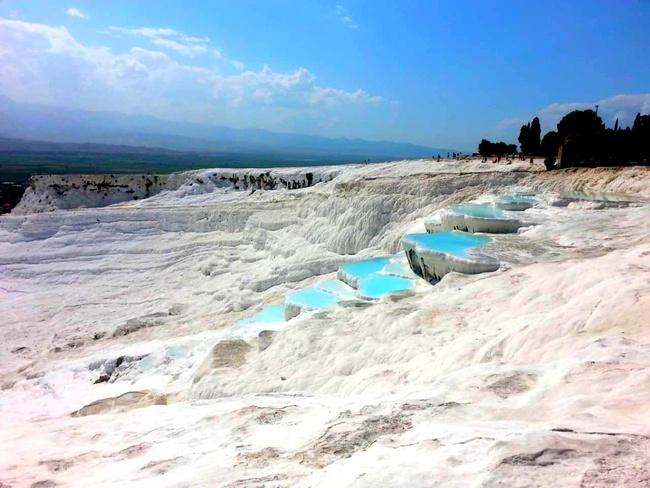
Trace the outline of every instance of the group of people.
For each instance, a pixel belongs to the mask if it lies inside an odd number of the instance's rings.
[[[456,159],[460,158],[462,154],[461,152],[455,153],[457,152],[452,152],[451,154],[451,158]],[[441,159],[441,157],[439,153],[437,156],[437,161],[439,162]],[[447,155],[447,159],[450,159],[450,154],[448,151]],[[436,159],[436,157],[432,155],[432,159]]]
[[[509,157],[507,158],[507,162],[510,163],[517,159],[517,158],[521,161],[525,161],[526,157],[524,153],[520,152],[519,154],[515,153],[513,154],[511,158]],[[501,161],[502,157],[501,155],[496,155],[492,161],[492,163],[497,163]],[[482,160],[484,163],[488,162],[488,157],[484,156]],[[534,161],[532,155],[530,158],[531,165]]]
[[[511,155],[513,156],[506,158],[509,163],[517,159],[521,161],[525,161],[526,157],[524,153],[520,152],[519,154],[515,153]],[[447,159],[453,158],[454,159],[459,159],[463,153],[460,152],[453,152],[451,153],[447,153]],[[494,157],[492,161],[494,163],[500,162],[503,156],[499,155]],[[441,157],[439,153],[436,159],[436,156],[432,156],[433,160],[441,161]],[[483,155],[482,162],[488,162],[488,157]],[[530,159],[530,163],[533,164],[533,158],[531,155]]]

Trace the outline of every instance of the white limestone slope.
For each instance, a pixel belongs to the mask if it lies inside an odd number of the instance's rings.
[[[246,191],[305,188],[319,183],[329,181],[341,173],[342,169],[355,167],[331,166],[329,167],[311,167],[223,169],[199,170],[160,175],[41,175],[30,178],[30,184],[19,204],[13,211],[13,215],[50,211],[60,209],[93,208],[140,200],[165,192],[165,200],[169,201],[172,197],[181,198],[219,191]]]
[[[444,486],[646,486],[648,477],[650,377],[650,252],[649,203],[650,173],[645,169],[539,172],[541,166],[418,161],[342,168],[332,181],[305,188],[240,192],[185,173],[182,184],[136,201],[87,209],[62,198],[57,207],[76,209],[17,214],[0,218],[0,484],[16,487],[49,481],[60,486]],[[535,225],[506,238],[497,258],[504,263],[497,272],[469,276],[450,273],[435,287],[420,281],[413,293],[359,306],[336,306],[327,312],[301,314],[278,328],[271,345],[261,353],[237,321],[259,312],[264,305],[282,304],[287,293],[335,277],[339,266],[352,260],[397,252],[402,234],[424,231],[424,220],[446,206],[477,198],[532,189],[618,194],[639,200],[628,206],[541,205],[523,212]],[[92,384],[105,371],[112,371],[109,381]],[[95,400],[98,404],[70,416]]]

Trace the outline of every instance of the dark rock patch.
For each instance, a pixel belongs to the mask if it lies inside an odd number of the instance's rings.
[[[144,471],[150,471],[156,475],[162,475],[168,472],[181,465],[185,464],[189,460],[185,457],[179,456],[179,457],[168,459],[167,460],[153,461],[149,463],[141,468]]]
[[[69,469],[74,465],[74,461],[63,459],[55,459],[51,460],[40,461],[39,464],[40,465],[46,466],[49,471],[55,473],[65,471]]]
[[[549,448],[533,453],[527,453],[519,454],[505,458],[500,463],[500,465],[538,466],[544,467],[549,466],[561,461],[574,457],[578,452],[574,449],[555,449]]]
[[[518,373],[503,376],[490,383],[483,388],[486,390],[491,391],[500,397],[505,399],[512,395],[522,393],[528,390],[535,379],[534,375]]]
[[[262,352],[268,348],[272,344],[274,337],[277,333],[277,331],[269,330],[262,330],[258,335],[258,348],[259,352]]]
[[[380,415],[365,419],[360,425],[351,423],[343,422],[330,426],[318,440],[305,448],[296,455],[302,463],[321,468],[341,458],[347,458],[357,452],[366,450],[380,438],[386,436],[400,434],[413,428],[410,418],[401,414],[396,415]]]
[[[585,472],[581,480],[580,488],[596,488],[615,487],[638,488],[646,488],[650,487],[650,470],[648,467],[648,458],[642,459],[637,459],[633,462],[629,459],[622,458],[616,455],[599,458],[594,461],[595,466]]]
[[[245,358],[247,353],[251,350],[251,346],[246,341],[239,339],[234,340],[229,340],[221,341],[214,346],[208,359],[212,368],[226,367],[233,368],[239,367],[245,364]]]
[[[130,319],[124,324],[117,327],[113,334],[114,338],[131,334],[144,328],[157,327],[166,324],[169,319],[170,313],[160,312],[149,314],[139,318]]]
[[[285,411],[282,409],[271,409],[261,413],[256,417],[255,422],[262,424],[277,424],[283,419],[285,415]]]
[[[51,480],[43,480],[31,484],[29,488],[53,488],[59,485],[55,481]]]
[[[255,478],[250,478],[238,480],[234,482],[224,486],[224,488],[278,488],[281,486],[290,486],[285,483],[290,478],[285,474],[275,474],[267,476]]]
[[[271,447],[267,447],[258,451],[243,453],[239,453],[237,457],[239,463],[249,468],[263,468],[280,458],[281,452],[279,449]]]
[[[102,374],[92,383],[97,384],[107,382],[110,380],[110,376],[106,374]]]
[[[149,443],[140,443],[128,447],[110,455],[106,456],[107,457],[117,459],[132,459],[140,456],[149,451],[150,445]]]
[[[144,355],[132,356],[125,355],[114,358],[95,361],[89,364],[88,368],[92,371],[98,370],[101,373],[94,383],[111,382],[115,382],[122,375],[139,361],[148,356],[148,354],[144,354]]]

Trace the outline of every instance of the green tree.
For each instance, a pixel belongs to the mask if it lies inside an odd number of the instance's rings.
[[[631,132],[631,142],[636,161],[641,162],[645,161],[646,163],[650,162],[650,115],[640,115],[640,112],[636,117],[633,124]]]
[[[478,151],[480,155],[485,156],[489,156],[493,153],[491,151],[492,147],[492,143],[486,139],[482,139],[478,146]]]
[[[527,125],[522,125],[518,139],[522,152],[528,154],[528,144],[531,125],[529,122]]]
[[[588,136],[603,132],[605,129],[605,125],[600,117],[594,111],[590,110],[577,110],[565,115],[557,125],[557,131],[562,140],[570,136]]]
[[[505,142],[501,142],[493,143],[486,139],[482,139],[478,147],[478,151],[480,155],[485,156],[502,156],[508,154],[514,154],[516,151],[516,145],[512,144],[506,144]]]
[[[540,139],[541,137],[541,125],[538,117],[535,117],[532,122],[522,126],[518,140],[520,144],[522,152],[526,154],[535,154],[539,153],[541,145]]]
[[[556,131],[549,131],[544,137],[541,142],[541,151],[543,156],[549,157],[553,157],[557,155],[560,146],[562,142],[559,135]]]
[[[633,125],[632,131],[637,133],[650,134],[650,115],[641,115],[639,112],[635,118]]]
[[[541,146],[541,125],[538,117],[535,117],[531,123],[528,136],[529,151],[526,153],[531,154],[538,154],[540,150]]]

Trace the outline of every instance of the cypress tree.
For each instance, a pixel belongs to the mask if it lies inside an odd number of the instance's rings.
[[[541,127],[540,122],[538,117],[535,117],[530,125],[530,128],[528,132],[528,143],[529,149],[525,152],[532,154],[539,154],[540,149],[541,145]]]
[[[530,123],[526,124],[528,125],[522,125],[518,139],[519,144],[520,142],[521,151],[525,153],[528,153],[528,144],[530,129]]]
[[[526,154],[539,154],[541,147],[541,125],[538,117],[535,117],[532,122],[522,126],[518,140],[520,144],[522,152]]]

